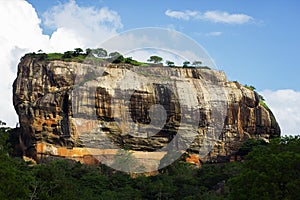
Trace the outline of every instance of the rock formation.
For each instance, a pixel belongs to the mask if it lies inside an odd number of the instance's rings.
[[[131,149],[135,152],[163,152],[168,145],[200,155],[201,159],[210,161],[227,158],[235,152],[246,139],[253,138],[259,138],[267,141],[271,138],[280,135],[280,129],[271,111],[260,103],[260,98],[258,94],[236,82],[229,82],[224,73],[220,71],[199,68],[159,67],[134,66],[126,64],[113,64],[104,62],[67,62],[59,60],[49,61],[42,60],[26,54],[18,65],[18,74],[13,86],[13,100],[15,109],[19,117],[21,132],[20,139],[26,148],[25,152],[28,156],[36,159],[45,154],[56,156],[80,158],[88,155],[90,153],[82,153],[87,149],[111,151],[117,148]]]

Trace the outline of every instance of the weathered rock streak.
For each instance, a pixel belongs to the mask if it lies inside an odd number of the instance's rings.
[[[250,138],[258,138],[267,140],[280,134],[280,129],[271,111],[261,105],[258,94],[236,82],[229,82],[224,73],[220,71],[206,69],[192,68],[140,67],[122,64],[97,63],[99,64],[56,61],[41,61],[26,55],[19,64],[17,77],[13,85],[14,97],[14,105],[19,118],[21,130],[21,138],[25,146],[27,155],[34,158],[40,153],[59,155],[55,150],[42,151],[38,145],[43,144],[54,149],[64,148],[68,149],[77,148],[110,149],[125,148],[137,151],[146,151],[150,152],[159,151],[170,143],[185,148],[186,141],[193,141],[187,147],[189,152],[198,154],[200,152],[203,160],[211,160],[221,158],[226,158],[234,153],[244,141]],[[211,149],[203,144],[209,140],[213,144]],[[174,141],[176,134],[183,135]]]

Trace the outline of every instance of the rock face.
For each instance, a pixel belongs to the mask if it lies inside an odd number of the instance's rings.
[[[273,137],[280,135],[280,129],[271,111],[260,104],[259,95],[236,82],[229,82],[224,73],[219,71],[195,68],[140,67],[123,64],[97,63],[87,62],[41,61],[31,56],[24,56],[19,64],[17,77],[13,85],[14,105],[19,118],[21,133],[20,140],[25,146],[24,150],[27,156],[37,159],[38,154],[46,154],[60,156],[57,149],[83,149],[87,148],[98,149],[111,149],[124,148],[136,151],[161,152],[173,148],[200,155],[201,159],[211,161],[215,159],[229,158],[246,139],[257,138],[268,140]]]

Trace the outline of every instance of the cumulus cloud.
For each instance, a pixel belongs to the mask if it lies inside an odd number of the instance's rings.
[[[60,52],[78,47],[84,48],[87,47],[93,47],[115,34],[118,29],[122,27],[121,20],[117,13],[107,8],[79,7],[74,0],[51,8],[44,14],[44,25],[52,29],[53,34],[50,36],[44,34],[40,26],[41,22],[35,10],[30,3],[24,0],[4,0],[0,2],[0,22],[2,26],[0,33],[0,63],[1,69],[0,78],[1,82],[0,87],[1,94],[0,103],[1,110],[0,115],[0,120],[6,121],[9,126],[14,126],[18,120],[12,104],[12,87],[13,81],[16,77],[17,64],[21,56],[28,52],[38,51],[40,48],[46,52],[53,51],[58,51]]]
[[[279,90],[275,91],[267,90],[260,92],[264,97],[265,98],[268,105],[274,114],[281,128],[283,136],[284,135],[299,135],[300,133],[300,98],[300,92],[288,89],[286,90]]]
[[[243,24],[253,20],[253,17],[249,16],[245,14],[229,14],[228,12],[216,11],[207,11],[200,17],[206,20],[211,21],[217,23],[237,24]]]
[[[44,20],[44,25],[49,28],[55,30],[51,37],[52,47],[62,51],[72,48],[79,47],[85,48],[86,47],[96,47],[108,38],[117,33],[118,29],[122,28],[121,19],[117,12],[113,11],[106,7],[102,8],[86,7],[81,7],[76,4],[75,0],[70,0],[70,2],[64,4],[60,4],[50,9],[43,14]],[[60,45],[62,38],[68,39],[64,45],[65,46]]]
[[[39,26],[40,21],[33,7],[25,1],[15,0],[11,0],[9,1],[0,1],[0,22],[2,26],[0,33],[0,63],[1,69],[0,78],[1,82],[0,87],[1,92],[0,105],[1,106],[0,119],[6,121],[10,126],[14,125],[18,120],[12,104],[12,84],[16,74],[17,64],[21,55],[28,51],[34,51],[47,46],[49,40],[48,36],[42,34],[42,30]]]
[[[165,16],[166,15],[172,18],[180,19],[185,20],[189,20],[198,16],[200,14],[196,11],[187,10],[185,11],[178,11],[166,10],[165,12]]]
[[[178,11],[166,10],[165,15],[169,16],[169,17],[178,19],[185,20],[195,19],[208,21],[216,23],[235,24],[244,24],[253,20],[254,20],[254,18],[248,15],[240,13],[241,14],[235,14],[237,13],[232,14],[222,11],[207,11],[203,13],[196,11],[187,10],[185,11]]]

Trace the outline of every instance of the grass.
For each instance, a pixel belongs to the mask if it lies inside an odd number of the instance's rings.
[[[47,53],[47,58],[45,59],[50,61],[53,60],[59,60],[63,59],[62,56],[63,58],[63,54],[61,53],[49,53],[48,55]]]
[[[263,106],[266,110],[270,111],[270,109],[267,105],[263,100],[259,100],[261,101],[259,102],[261,106]]]
[[[250,90],[255,91],[256,88],[254,86],[250,85],[247,85],[247,84],[243,86]]]
[[[131,64],[137,66],[149,66],[145,63],[134,60],[129,60],[127,63],[125,60],[125,63]]]

